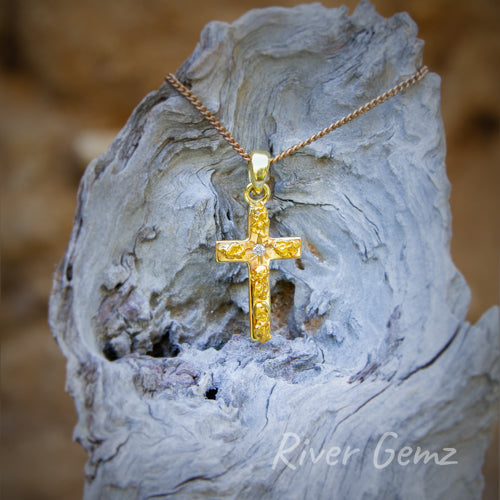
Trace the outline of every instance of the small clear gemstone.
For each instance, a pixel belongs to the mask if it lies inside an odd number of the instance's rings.
[[[263,256],[265,253],[265,247],[261,244],[256,244],[252,249],[254,254],[258,256]]]

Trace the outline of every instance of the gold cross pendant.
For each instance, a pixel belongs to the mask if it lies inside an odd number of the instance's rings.
[[[249,270],[249,314],[251,339],[262,343],[268,341],[271,337],[271,308],[269,272],[271,260],[297,258],[301,258],[301,237],[295,237],[273,238],[269,236],[269,219],[265,205],[270,195],[270,188],[265,182],[268,176],[269,162],[269,154],[256,151],[251,154],[249,169],[250,182],[244,192],[245,200],[249,203],[248,224],[248,237],[244,240],[229,240],[216,242],[216,258],[218,262],[246,262]],[[260,195],[259,199],[251,196]]]

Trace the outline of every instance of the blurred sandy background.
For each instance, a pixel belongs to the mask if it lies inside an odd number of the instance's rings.
[[[79,178],[89,160],[103,151],[141,98],[162,83],[163,74],[176,69],[193,50],[203,27],[209,20],[233,21],[248,9],[273,5],[293,6],[301,2],[168,0],[135,1],[131,0],[0,0],[0,130],[2,281],[1,313],[2,455],[2,499],[73,499],[82,497],[84,452],[71,438],[76,416],[71,398],[64,393],[65,361],[49,331],[46,320],[52,273],[69,239]],[[374,0],[378,12],[387,17],[405,9],[419,25],[420,38],[425,40],[425,63],[442,76],[442,104],[448,144],[448,172],[452,185],[453,238],[451,254],[470,285],[472,294],[469,319],[474,322],[487,308],[498,302],[500,230],[500,199],[499,195],[500,131],[500,3],[496,0]],[[483,498],[498,499],[498,431],[484,468],[488,483]],[[324,1],[325,6],[338,7],[342,2]],[[351,13],[357,2],[347,1]]]

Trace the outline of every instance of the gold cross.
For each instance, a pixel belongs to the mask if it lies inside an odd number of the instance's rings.
[[[261,199],[255,200],[249,196],[249,191],[256,187],[249,184],[245,192],[245,198],[249,204],[248,225],[248,237],[244,240],[229,240],[216,242],[216,258],[218,262],[246,262],[249,270],[249,313],[251,338],[262,343],[271,338],[271,326],[270,322],[271,310],[269,271],[271,260],[278,259],[301,258],[301,237],[293,237],[273,238],[269,236],[269,220],[265,203],[269,196],[269,185],[263,185],[265,194]]]

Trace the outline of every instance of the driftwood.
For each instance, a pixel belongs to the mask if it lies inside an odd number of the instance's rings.
[[[215,240],[245,237],[247,212],[242,193],[247,181],[246,165],[187,101],[166,84],[144,98],[106,153],[91,163],[82,179],[71,242],[55,276],[50,315],[51,327],[68,361],[67,388],[74,398],[79,417],[75,437],[87,451],[85,499],[146,498],[329,499],[381,498],[388,499],[479,498],[482,487],[481,467],[498,398],[498,309],[489,310],[474,327],[465,322],[470,290],[450,259],[449,185],[445,171],[445,144],[440,112],[440,77],[430,73],[421,83],[272,167],[273,196],[268,206],[274,236],[301,235],[304,246],[302,261],[275,261],[272,269],[273,339],[265,344],[251,343],[247,330],[247,266],[215,263]],[[382,19],[368,3],[362,3],[350,18],[345,8],[329,10],[318,4],[251,11],[233,24],[209,23],[196,50],[177,73],[249,151],[265,148],[275,154],[303,139],[412,74],[421,65],[423,45],[408,14]]]

